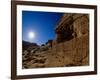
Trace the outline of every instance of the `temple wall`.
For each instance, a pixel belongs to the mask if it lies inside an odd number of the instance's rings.
[[[65,41],[62,39],[64,38],[62,37],[66,37],[64,39],[66,38],[67,41],[67,39],[69,40],[71,39],[68,39],[70,37],[70,36],[77,37],[75,36],[80,37],[81,35],[88,34],[89,30],[89,18],[87,14],[64,14],[64,15],[61,20],[59,24],[57,26],[55,31],[56,33],[56,42],[59,42],[57,43]],[[71,34],[68,34],[69,33]]]
[[[71,13],[72,18],[73,17],[73,20],[72,24],[71,24],[68,26],[63,25],[65,26],[64,27],[69,27],[69,28],[73,27],[73,34],[72,32],[73,38],[69,40],[62,40],[61,36],[65,36],[67,35],[63,35],[59,33],[57,33],[56,38],[53,42],[52,51],[53,52],[59,55],[60,56],[65,56],[65,58],[63,57],[64,64],[66,64],[66,66],[71,64],[74,65],[88,65],[89,63],[89,19],[88,15],[84,14],[86,15],[80,14],[81,15],[77,14],[74,14],[73,16],[72,15]],[[59,26],[55,27],[61,30],[61,26],[63,29],[63,26],[60,24],[65,24],[65,23],[69,21],[63,22],[63,21],[67,20],[64,18],[68,18],[68,16],[70,17],[70,15],[68,15],[67,17],[67,14],[64,14],[64,17],[62,17],[61,22],[60,21]],[[68,60],[69,57],[70,60]],[[72,25],[74,26],[71,26]],[[67,58],[66,57],[67,55]]]

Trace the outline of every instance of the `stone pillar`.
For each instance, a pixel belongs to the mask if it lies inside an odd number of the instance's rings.
[[[48,40],[48,44],[49,44],[51,48],[52,46],[52,44],[53,40]]]

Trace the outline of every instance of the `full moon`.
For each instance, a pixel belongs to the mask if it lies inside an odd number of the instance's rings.
[[[29,39],[33,39],[35,37],[35,33],[33,32],[29,32],[28,35]]]

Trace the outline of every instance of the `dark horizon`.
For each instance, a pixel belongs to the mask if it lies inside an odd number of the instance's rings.
[[[33,43],[37,43],[39,45],[46,43],[48,40],[53,40],[55,37],[55,31],[54,30],[57,25],[59,22],[63,14],[64,13],[49,12],[44,12],[30,11],[22,11],[22,40]],[[32,40],[30,40],[28,34],[30,32],[34,32],[35,36]]]

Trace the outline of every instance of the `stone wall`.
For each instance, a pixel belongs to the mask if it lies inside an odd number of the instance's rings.
[[[64,63],[64,66],[66,64],[67,65],[71,64],[75,66],[76,65],[88,65],[89,63],[89,59],[88,61],[89,57],[89,47],[88,42],[89,44],[88,39],[88,35],[85,35],[79,38],[75,38],[71,40],[67,41],[57,44],[52,47],[52,52],[54,52],[54,53],[59,55],[60,56],[64,56],[64,58],[60,60],[62,61],[63,59]],[[70,60],[68,60],[69,57]]]
[[[80,37],[81,35],[88,34],[89,30],[89,18],[88,14],[64,14],[60,22],[57,26],[55,30],[56,34],[56,41],[57,43],[70,40],[75,37]]]
[[[57,52],[55,53],[61,55],[59,56],[63,56],[65,57],[64,60],[65,63],[63,63],[67,65],[66,66],[70,64],[75,65],[88,65],[89,63],[89,15],[87,14],[64,14],[60,22],[56,28],[56,38],[53,42],[53,48],[52,46],[53,52]],[[69,63],[68,61],[67,57],[68,58],[70,59]]]

